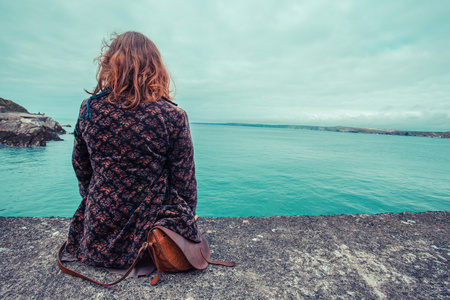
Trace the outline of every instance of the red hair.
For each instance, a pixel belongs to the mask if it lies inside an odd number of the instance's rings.
[[[111,35],[110,43],[104,42],[102,49],[102,54],[95,60],[99,62],[97,74],[97,85],[91,94],[96,94],[105,89],[112,90],[106,100],[107,101],[114,104],[120,103],[123,108],[132,109],[139,105],[140,101],[147,102],[156,101],[162,97],[172,99],[170,95],[170,76],[163,62],[159,51],[153,42],[148,38],[142,34],[137,32],[126,32],[120,35],[116,34]]]

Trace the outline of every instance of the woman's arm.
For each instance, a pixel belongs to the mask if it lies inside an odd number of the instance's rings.
[[[87,196],[89,187],[92,175],[92,168],[88,151],[87,146],[83,138],[81,133],[80,124],[82,121],[79,116],[74,132],[74,144],[72,158],[72,164],[76,175],[78,179],[80,194],[84,200]]]
[[[190,131],[188,118],[186,112],[182,111],[179,120],[177,120],[173,132],[170,143],[171,147],[169,154],[170,172],[171,173],[170,182],[171,186],[175,189],[180,197],[184,199],[191,209],[194,216],[195,215],[197,203],[197,185],[195,173],[194,152]]]

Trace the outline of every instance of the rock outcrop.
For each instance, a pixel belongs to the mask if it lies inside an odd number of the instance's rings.
[[[13,112],[7,112],[5,113],[0,113],[0,143],[12,146],[26,147],[35,146],[45,146],[47,141],[58,141],[62,140],[58,135],[67,133],[61,126],[60,124],[49,117],[44,115],[36,114]]]

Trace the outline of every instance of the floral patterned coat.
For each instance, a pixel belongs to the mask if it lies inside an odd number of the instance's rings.
[[[79,116],[74,133],[75,138],[72,163],[78,180],[82,201],[71,222],[66,250],[88,265],[108,267],[124,267],[133,263],[141,246],[145,242],[148,231],[155,225],[162,225],[194,241],[199,242],[199,235],[195,219],[197,200],[197,192],[193,148],[187,114],[172,102],[164,98],[154,102],[142,103],[132,111],[104,101],[103,97],[107,97],[107,93],[101,93],[86,100],[82,103]]]

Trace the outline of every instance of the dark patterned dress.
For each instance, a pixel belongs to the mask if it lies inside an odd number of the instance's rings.
[[[101,94],[84,101],[81,106],[80,113],[74,133],[75,137],[72,162],[78,180],[82,201],[71,222],[66,249],[68,253],[75,255],[80,261],[90,265],[117,268],[128,266],[135,260],[139,249],[146,240],[146,235],[153,225],[162,225],[194,241],[199,242],[198,229],[194,219],[197,205],[197,191],[192,141],[186,112],[164,98],[154,102],[142,103],[132,111],[107,102],[101,97],[108,97]]]

